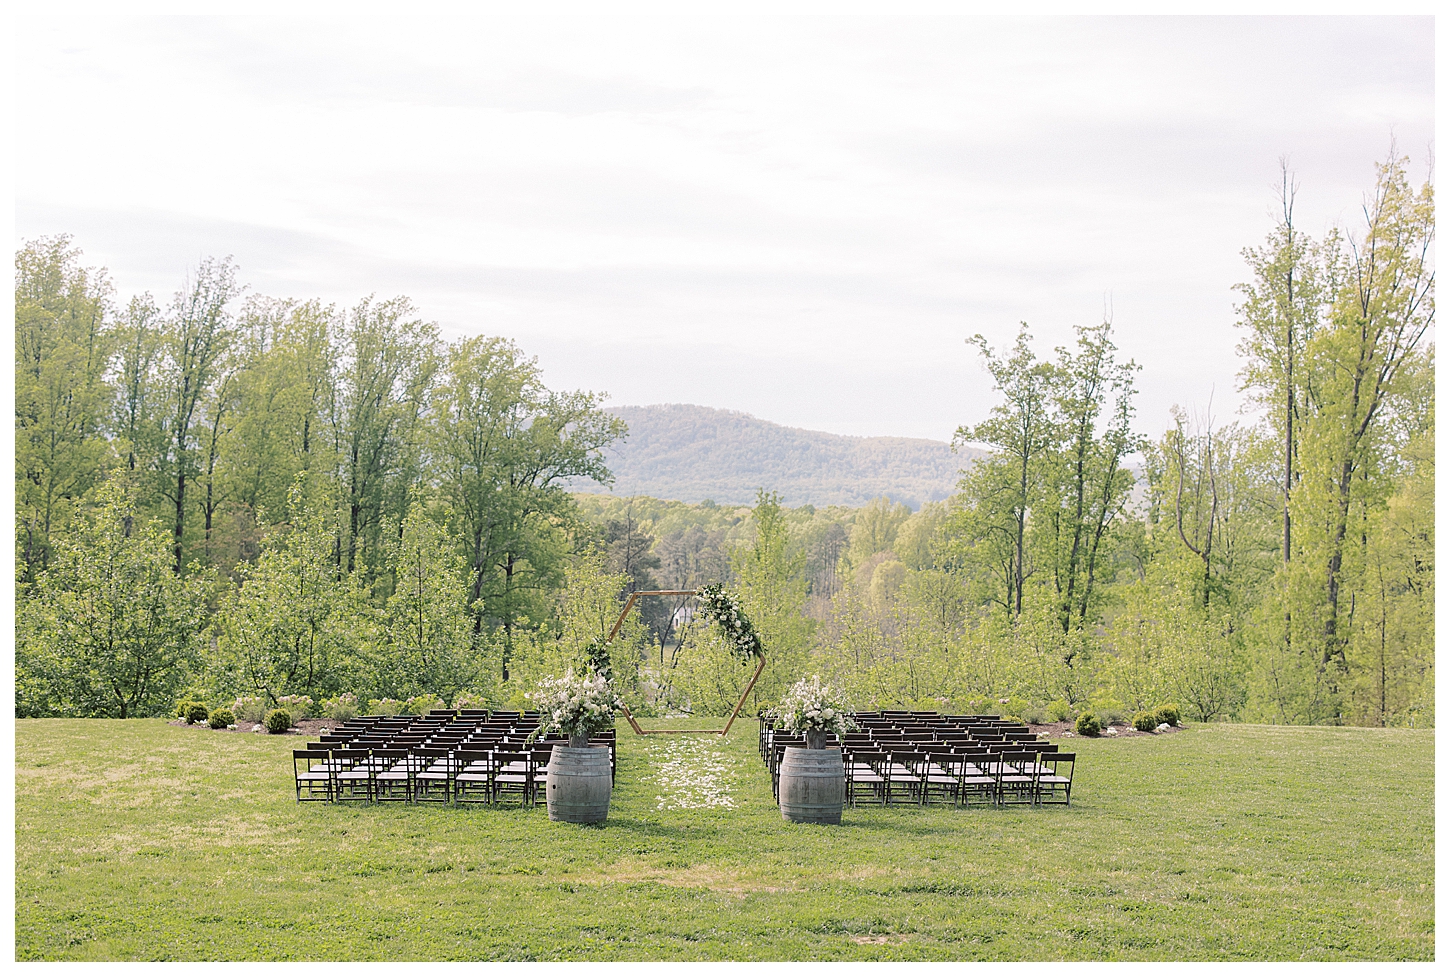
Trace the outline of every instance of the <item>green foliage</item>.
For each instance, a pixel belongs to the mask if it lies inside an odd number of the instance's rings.
[[[1153,715],[1147,712],[1140,712],[1135,714],[1132,720],[1133,727],[1139,731],[1144,732],[1151,732],[1157,727],[1158,722]]]
[[[1079,714],[1075,723],[1075,730],[1079,735],[1093,737],[1100,735],[1103,725],[1091,709],[1083,711]]]
[[[1074,711],[1072,707],[1066,700],[1056,699],[1046,705],[1046,712],[1049,719],[1054,722],[1068,721],[1074,717]]]
[[[408,699],[403,704],[399,714],[421,716],[435,710],[442,710],[447,708],[446,700],[434,694],[426,693]]]
[[[360,703],[357,695],[351,692],[345,692],[323,701],[322,706],[322,712],[326,718],[342,722],[356,718],[360,710]]]
[[[105,327],[112,289],[103,271],[81,268],[68,236],[61,235],[28,242],[15,253],[15,514],[21,578],[30,583],[51,563],[53,533],[70,530],[79,506],[100,479],[110,451],[101,431],[106,419],[109,392],[103,378],[115,345],[114,331]]]
[[[16,653],[21,693],[26,682],[45,683],[45,709],[68,715],[134,717],[165,713],[201,659],[199,635],[204,629],[208,586],[203,577],[179,578],[173,573],[167,534],[156,525],[138,520],[121,480],[112,479],[97,490],[97,508],[82,517],[73,534],[56,542],[50,567],[42,571],[17,608]]]
[[[477,650],[467,601],[471,585],[460,555],[444,528],[427,515],[421,503],[415,502],[404,519],[400,536],[387,547],[389,565],[394,579],[394,590],[384,605],[383,646],[374,658],[372,688],[396,695],[420,694],[423,690],[437,690],[449,699],[462,688],[494,680],[493,671]]]
[[[206,722],[209,716],[209,710],[205,704],[198,702],[193,702],[188,707],[184,718],[191,724],[198,724]]]
[[[264,725],[267,732],[271,734],[279,734],[284,733],[291,727],[293,720],[287,710],[278,708],[269,712],[265,718]]]
[[[300,476],[289,493],[291,529],[270,539],[256,564],[242,568],[242,586],[224,596],[217,614],[218,645],[227,675],[246,693],[259,693],[274,702],[291,693],[318,697],[366,685],[366,656],[374,631],[358,575],[343,572],[336,563],[334,529],[320,500],[308,497],[309,479]]]
[[[311,696],[303,695],[285,695],[277,698],[278,707],[286,709],[295,719],[304,719],[309,718],[316,714],[316,706]]]
[[[374,716],[388,716],[401,715],[407,704],[400,700],[389,698],[369,700],[367,714]]]
[[[453,709],[484,709],[491,708],[493,704],[491,699],[485,695],[470,691],[459,692],[452,704]]]
[[[1180,718],[1180,713],[1176,704],[1161,704],[1156,709],[1153,718],[1156,720],[1154,725],[1165,723],[1171,726],[1178,726]]]
[[[259,723],[264,719],[268,710],[266,698],[259,696],[244,696],[236,698],[231,710],[240,722]]]
[[[236,724],[236,718],[230,710],[223,708],[219,708],[213,712],[209,718],[209,724],[212,729],[224,729]]]

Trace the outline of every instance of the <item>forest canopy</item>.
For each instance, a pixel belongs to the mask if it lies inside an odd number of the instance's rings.
[[[1134,405],[1139,366],[1117,346],[1111,322],[1079,327],[1071,344],[1044,350],[1025,324],[1005,347],[971,336],[998,398],[988,416],[957,428],[954,492],[934,498],[943,460],[920,461],[918,444],[878,445],[863,464],[919,487],[888,498],[863,477],[848,505],[789,505],[791,456],[818,479],[824,443],[773,449],[750,499],[709,492],[709,462],[680,434],[700,419],[682,415],[636,451],[693,502],[578,491],[608,487],[628,426],[598,392],[550,390],[536,362],[507,338],[474,336],[447,343],[407,298],[364,297],[350,307],[248,294],[229,259],[204,260],[164,303],[144,293],[121,304],[109,279],[64,235],[27,241],[15,256],[16,716],[166,715],[178,700],[391,704],[436,701],[518,707],[537,679],[596,657],[630,589],[688,589],[725,582],[760,631],[769,663],[750,708],[770,706],[798,676],[820,673],[847,691],[857,706],[997,711],[1041,722],[1091,709],[1106,720],[1174,702],[1195,721],[1434,724],[1434,349],[1433,192],[1392,152],[1353,223],[1313,238],[1294,222],[1295,186],[1286,171],[1276,222],[1245,257],[1236,307],[1242,385],[1254,410],[1228,422],[1181,406],[1145,434]],[[717,712],[733,706],[750,673],[684,601],[642,600],[606,651],[619,692],[640,713]],[[725,439],[748,456],[749,431]]]

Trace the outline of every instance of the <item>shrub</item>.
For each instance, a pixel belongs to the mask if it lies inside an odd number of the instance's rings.
[[[1126,708],[1118,701],[1113,699],[1094,700],[1091,705],[1092,710],[1102,727],[1108,726],[1123,721],[1127,716]]]
[[[261,722],[265,717],[267,710],[266,700],[259,696],[238,697],[232,705],[232,711],[239,721],[254,723]]]
[[[1086,736],[1096,736],[1102,731],[1102,726],[1098,719],[1091,710],[1086,710],[1078,716],[1076,723],[1076,730],[1078,734]]]
[[[403,703],[400,712],[404,715],[415,715],[422,716],[434,709],[446,709],[446,703],[441,697],[426,693],[408,699]]]
[[[345,722],[354,718],[359,714],[360,708],[358,697],[354,693],[346,692],[322,702],[322,712],[327,718],[338,721]]]
[[[1024,721],[1021,717],[1012,715],[1004,715],[1000,717],[1004,722],[1021,723]]]
[[[1072,707],[1066,700],[1058,699],[1047,704],[1046,711],[1051,720],[1055,722],[1067,721],[1073,718],[1073,711]]]
[[[966,712],[971,715],[1000,715],[1001,710],[999,705],[995,699],[983,697],[975,697],[967,700],[966,705]]]
[[[194,702],[190,704],[185,717],[189,723],[203,723],[207,721],[209,714],[209,709],[202,703],[198,702]]]
[[[1176,704],[1162,704],[1157,708],[1155,716],[1157,723],[1166,723],[1171,726],[1175,726],[1179,725],[1180,713]]]
[[[491,708],[490,700],[485,694],[464,691],[459,693],[453,703],[453,709],[482,709]]]
[[[1005,719],[1008,716],[1019,717],[1023,716],[1030,707],[1030,703],[1025,699],[1014,696],[1009,698],[1007,702],[1003,703],[999,703],[999,710]]]
[[[1156,727],[1158,723],[1155,716],[1145,711],[1137,713],[1132,719],[1133,727],[1142,732],[1152,732]]]
[[[225,708],[219,708],[212,713],[209,719],[209,725],[214,729],[222,729],[234,724],[236,720],[232,712]]]
[[[374,715],[391,716],[400,714],[405,704],[400,700],[389,698],[385,698],[378,700],[369,700],[368,715]]]
[[[1020,713],[1026,723],[1037,724],[1041,724],[1049,721],[1049,713],[1045,707],[1036,705],[1030,705]]]
[[[192,700],[183,700],[177,703],[175,710],[175,717],[183,719],[186,718],[190,708],[194,703]]]
[[[288,695],[277,698],[278,706],[286,710],[296,719],[306,719],[315,713],[315,702],[309,695]]]
[[[291,727],[292,718],[287,710],[279,708],[268,713],[265,720],[265,727],[268,733],[279,734],[284,733]]]

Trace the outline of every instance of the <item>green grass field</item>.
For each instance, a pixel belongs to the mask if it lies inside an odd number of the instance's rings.
[[[1433,959],[1433,731],[1209,726],[1156,738],[1068,742],[1080,752],[1073,806],[1067,809],[848,808],[842,827],[786,824],[774,808],[752,721],[723,742],[692,737],[671,744],[621,731],[618,779],[609,821],[594,828],[550,823],[543,809],[452,809],[294,804],[289,753],[302,740],[173,728],[159,720],[21,720],[16,723],[16,959],[425,959],[486,960],[624,959]],[[680,796],[657,783],[663,765],[682,754],[690,770],[711,765],[733,807],[677,807]],[[712,795],[700,787],[683,798],[699,804]]]

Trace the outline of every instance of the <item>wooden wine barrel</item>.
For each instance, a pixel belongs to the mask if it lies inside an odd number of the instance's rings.
[[[807,823],[840,824],[845,798],[845,773],[840,748],[814,749],[787,747],[779,771],[779,799],[782,816],[789,821]]]
[[[606,820],[611,796],[611,771],[608,747],[574,747],[555,745],[552,750],[546,781],[546,799],[549,820],[576,823],[594,823]]]

